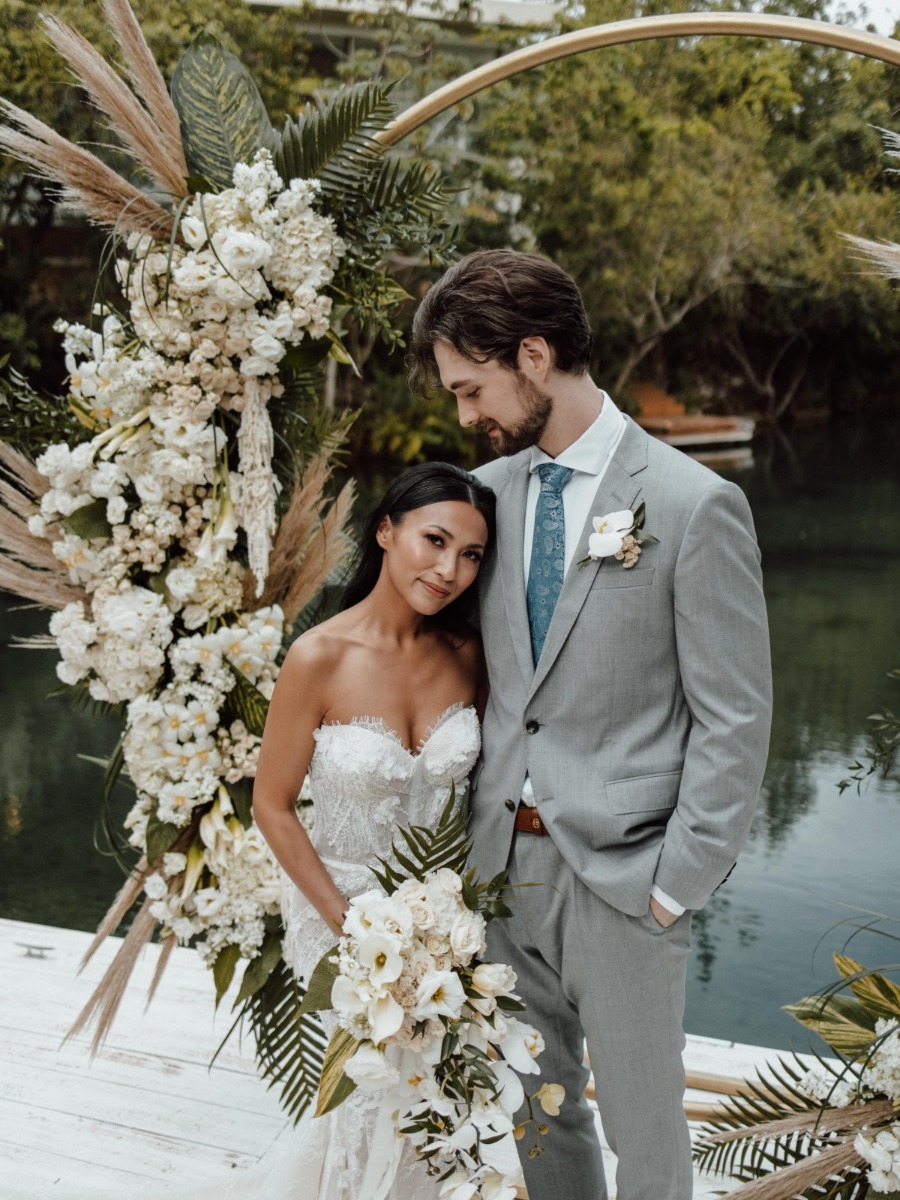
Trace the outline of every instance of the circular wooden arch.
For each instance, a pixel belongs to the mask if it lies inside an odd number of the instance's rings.
[[[662,38],[717,35],[722,36],[763,37],[804,42],[845,50],[900,67],[900,41],[854,29],[809,19],[740,13],[702,13],[698,14],[675,14],[626,20],[581,29],[514,51],[476,69],[437,90],[402,113],[377,136],[379,141],[388,146],[395,144],[435,116],[472,95],[514,75],[559,59],[594,49]]]

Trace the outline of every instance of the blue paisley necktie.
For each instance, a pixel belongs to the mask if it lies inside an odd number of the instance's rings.
[[[556,603],[563,584],[565,569],[565,525],[562,490],[573,473],[573,469],[545,462],[536,468],[540,478],[540,490],[537,502],[527,592],[527,605],[534,664],[538,663]]]

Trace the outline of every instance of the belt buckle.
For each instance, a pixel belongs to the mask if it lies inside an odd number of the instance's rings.
[[[542,825],[542,821],[539,815],[536,812],[531,818],[531,826],[534,831],[540,832]]]

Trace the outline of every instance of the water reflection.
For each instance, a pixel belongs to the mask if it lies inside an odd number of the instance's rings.
[[[776,714],[764,792],[748,847],[732,877],[695,921],[686,1024],[691,1032],[782,1047],[807,1045],[807,1035],[779,1009],[831,979],[830,951],[839,950],[851,931],[843,926],[828,932],[848,915],[847,904],[900,915],[896,846],[900,845],[900,787],[877,779],[862,793],[839,794],[837,784],[864,747],[867,714],[900,704],[900,684],[885,677],[900,661],[900,489],[894,453],[896,428],[835,427],[770,435],[753,443],[753,463],[722,468],[749,496],[761,542],[772,635]],[[74,710],[66,699],[46,697],[56,686],[53,653],[8,648],[10,637],[46,631],[46,616],[0,603],[0,915],[83,928],[95,926],[121,880],[117,866],[94,851],[92,837],[102,772],[76,755],[107,756],[120,733],[114,720]],[[853,956],[873,964],[887,959],[885,944],[870,932],[853,940]],[[124,791],[115,801],[119,820],[129,804]]]

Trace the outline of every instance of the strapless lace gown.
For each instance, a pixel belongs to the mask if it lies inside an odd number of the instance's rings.
[[[463,788],[480,751],[480,728],[474,709],[457,704],[443,713],[415,753],[408,751],[396,734],[380,720],[360,719],[348,724],[328,724],[315,731],[316,747],[308,770],[316,817],[312,841],[340,891],[348,898],[371,888],[375,882],[369,867],[377,857],[391,858],[391,846],[399,827],[412,824],[435,826],[446,803],[451,783]],[[355,1200],[359,1196],[379,1107],[378,1098],[357,1090],[336,1111],[318,1119],[307,1112],[291,1138],[296,1152],[298,1176],[292,1191],[269,1190],[268,1200]],[[325,951],[337,940],[334,933],[293,885],[286,888],[284,911],[286,925],[285,958],[304,982]],[[435,1200],[439,1190],[409,1148],[404,1148],[389,1200]]]

